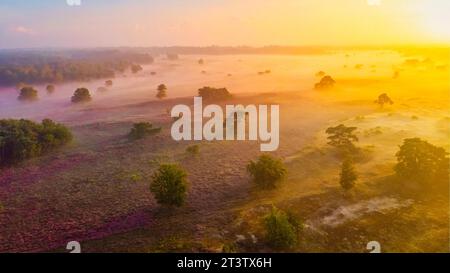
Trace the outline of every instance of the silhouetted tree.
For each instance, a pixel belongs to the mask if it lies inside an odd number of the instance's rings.
[[[333,88],[336,82],[335,81],[332,77],[327,75],[328,76],[324,76],[320,81],[320,82],[315,84],[315,89],[318,90],[322,90],[329,89]]]
[[[388,104],[392,105],[394,103],[389,96],[385,93],[384,93],[380,95],[379,95],[377,99],[377,100],[373,101],[378,104],[382,107],[386,104]]]
[[[326,129],[326,133],[330,136],[327,137],[329,141],[328,144],[335,147],[347,150],[351,150],[355,148],[354,143],[354,142],[358,141],[358,137],[354,134],[354,131],[357,130],[357,127],[348,127],[342,124],[339,125],[335,127],[330,127]]]
[[[22,101],[33,101],[38,99],[38,91],[32,87],[28,86],[21,88],[20,93],[18,99]]]
[[[74,94],[71,98],[72,103],[79,103],[88,102],[92,100],[89,90],[86,88],[79,88],[75,90]]]
[[[343,189],[347,191],[354,187],[355,183],[357,179],[357,175],[355,170],[353,164],[350,159],[345,159],[342,164],[340,175],[340,184]]]
[[[167,97],[167,88],[165,84],[160,84],[157,88],[157,93],[156,97],[159,99],[163,99],[163,98]]]

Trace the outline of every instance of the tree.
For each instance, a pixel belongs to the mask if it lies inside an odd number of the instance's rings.
[[[50,84],[46,86],[46,90],[48,94],[52,94],[55,90],[55,86],[51,84]]]
[[[380,95],[379,95],[377,100],[373,101],[378,104],[382,107],[386,104],[388,104],[392,105],[394,103],[389,96],[385,93],[384,93]]]
[[[128,136],[130,140],[136,140],[141,139],[149,135],[155,134],[161,132],[161,127],[155,128],[154,129],[152,124],[148,122],[140,122],[138,123],[134,123],[132,128]]]
[[[92,100],[92,98],[88,89],[86,88],[79,88],[75,90],[74,94],[71,98],[72,103],[79,103],[88,102]]]
[[[327,137],[329,141],[328,144],[337,148],[347,150],[351,150],[355,149],[354,142],[358,141],[358,137],[354,134],[354,131],[357,130],[357,127],[348,127],[342,124],[339,125],[335,127],[330,127],[326,129],[326,134],[330,135]]]
[[[0,167],[15,164],[27,159],[44,154],[68,143],[72,140],[72,135],[68,128],[60,124],[55,123],[51,120],[47,119],[43,120],[41,124],[22,119],[20,120],[5,119],[0,121]]]
[[[264,219],[264,226],[266,233],[266,239],[270,245],[276,248],[289,248],[295,246],[298,238],[297,229],[289,220],[288,215],[284,212],[280,210],[275,207],[273,207],[271,211]]]
[[[345,159],[342,164],[340,175],[340,184],[344,190],[348,191],[349,190],[353,188],[357,179],[357,175],[355,170],[353,164],[350,159]]]
[[[165,84],[161,84],[157,87],[157,91],[158,91],[156,96],[158,99],[162,99],[166,97],[167,97],[167,88]]]
[[[162,164],[157,171],[153,174],[152,181],[150,188],[156,199],[159,204],[179,207],[183,205],[187,194],[187,175],[186,171],[179,166],[175,164]]]
[[[407,139],[404,139],[403,143],[400,147],[400,150],[396,153],[397,163],[394,169],[398,176],[411,180],[423,182],[436,179],[441,180],[448,181],[449,177],[449,161],[448,154],[444,148],[435,146],[419,138],[411,138]]]
[[[198,64],[203,65],[204,64],[204,60],[203,59],[199,59],[198,62]]]
[[[329,89],[333,88],[336,82],[335,81],[331,76],[327,75],[320,80],[320,82],[315,84],[315,89],[318,90],[322,90]]]
[[[32,87],[28,86],[21,88],[20,93],[18,99],[21,101],[34,101],[38,99],[38,91]]]
[[[253,182],[263,188],[273,188],[281,181],[285,178],[287,171],[282,161],[271,156],[267,154],[262,154],[256,162],[251,161],[247,166],[247,170],[252,177]]]

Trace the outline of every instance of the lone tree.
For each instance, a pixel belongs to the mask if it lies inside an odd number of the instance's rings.
[[[298,236],[298,230],[299,228],[297,220],[293,223],[285,212],[273,207],[271,211],[264,219],[264,226],[266,233],[266,239],[271,246],[277,248],[289,248],[294,246],[297,244]]]
[[[392,105],[394,103],[390,97],[385,93],[384,93],[380,95],[379,95],[377,99],[377,100],[373,101],[378,104],[382,107],[386,104]]]
[[[148,122],[140,122],[138,123],[134,123],[132,128],[128,136],[130,140],[136,140],[141,139],[149,135],[151,135],[161,132],[161,127],[155,128],[154,129],[152,124]]]
[[[404,143],[400,146],[400,150],[396,154],[398,164],[394,168],[397,175],[404,178],[415,181],[424,182],[432,180],[439,180],[448,181],[449,177],[449,161],[448,154],[444,148],[435,146],[419,138],[404,139]]]
[[[342,124],[339,125],[335,127],[330,127],[326,129],[326,134],[330,135],[327,137],[329,141],[328,144],[334,147],[345,150],[354,150],[355,148],[354,142],[358,141],[358,137],[354,134],[354,131],[357,130],[357,127],[348,127]]]
[[[322,90],[329,89],[333,88],[336,82],[335,81],[331,76],[327,75],[321,78],[320,82],[315,84],[315,89],[318,90]]]
[[[157,171],[153,174],[152,181],[150,188],[151,191],[154,195],[158,203],[163,205],[179,207],[183,205],[187,194],[187,175],[186,171],[179,166],[175,164],[162,164]]]
[[[88,89],[86,88],[79,88],[75,90],[74,94],[71,98],[72,103],[79,103],[88,102],[92,100],[92,98]]]
[[[247,165],[247,170],[252,177],[253,182],[263,188],[275,188],[277,184],[285,178],[287,171],[282,161],[267,154],[262,154],[256,162],[252,161]]]
[[[340,184],[344,190],[348,191],[349,190],[353,188],[357,179],[357,175],[352,162],[350,159],[345,159],[342,164],[340,175]]]
[[[161,84],[159,85],[158,85],[157,89],[157,93],[156,97],[159,99],[163,99],[163,98],[167,97],[167,88],[165,84]]]
[[[18,100],[23,101],[34,101],[38,99],[38,91],[32,87],[28,86],[27,86],[20,89],[20,93],[18,97]]]
[[[54,93],[55,89],[55,86],[51,84],[50,84],[46,86],[46,90],[48,94],[50,94]]]

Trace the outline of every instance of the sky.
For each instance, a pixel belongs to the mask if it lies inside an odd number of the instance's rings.
[[[343,45],[381,45],[450,44],[450,1],[446,0],[200,0],[81,0],[81,6],[67,4],[76,0],[0,0],[0,48],[69,47],[147,46],[202,46],[219,45],[223,46],[306,45],[338,46]]]

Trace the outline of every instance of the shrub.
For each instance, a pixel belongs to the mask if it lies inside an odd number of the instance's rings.
[[[191,154],[189,155],[195,156],[199,154],[200,147],[198,146],[200,145],[192,145],[186,148],[186,153]]]
[[[274,188],[278,182],[282,181],[286,175],[287,171],[282,161],[271,156],[267,154],[262,154],[256,162],[250,161],[247,167],[247,171],[249,172],[252,177],[252,181],[263,188]]]
[[[142,66],[137,64],[133,64],[131,67],[132,74],[133,73],[137,73],[143,70]]]
[[[38,91],[32,87],[28,86],[27,86],[20,89],[20,93],[18,99],[22,101],[33,101],[38,99]]]
[[[232,98],[232,96],[226,88],[216,88],[208,87],[204,87],[198,90],[198,95],[204,99],[205,100],[223,100]]]
[[[105,86],[108,87],[114,86],[113,85],[113,81],[111,80],[106,80],[105,82]]]
[[[277,248],[290,248],[296,245],[298,237],[297,229],[289,220],[288,215],[284,212],[280,210],[275,207],[273,207],[271,211],[264,219],[264,226],[266,233],[266,239],[271,246]]]
[[[41,155],[47,152],[64,145],[72,140],[72,135],[68,129],[63,125],[54,123],[52,120],[46,119],[40,124],[27,120],[22,119],[20,120],[0,120],[0,166],[5,166],[14,164],[27,159]]]
[[[152,181],[150,188],[156,199],[159,204],[178,207],[182,206],[186,197],[187,189],[187,174],[184,169],[179,166],[175,164],[162,164],[157,171],[153,174]]]
[[[345,159],[342,164],[340,175],[340,184],[343,189],[347,191],[354,187],[355,183],[357,179],[357,175],[353,165],[350,159]]]
[[[86,88],[79,88],[75,90],[74,94],[71,98],[72,103],[79,103],[88,102],[92,100],[92,98],[88,89]]]
[[[46,90],[48,94],[52,94],[55,90],[55,86],[51,84],[50,84],[46,86]]]
[[[161,132],[161,127],[155,128],[154,129],[152,124],[148,122],[140,122],[138,123],[134,123],[132,128],[128,136],[130,140],[136,140],[141,139],[149,135],[155,134]]]
[[[435,146],[419,138],[404,139],[404,143],[400,146],[400,150],[396,153],[397,161],[398,162],[394,168],[397,175],[400,177],[406,178],[410,180],[424,182],[428,180],[439,179],[439,180],[448,181],[449,177],[449,161],[448,154],[444,148]]]

